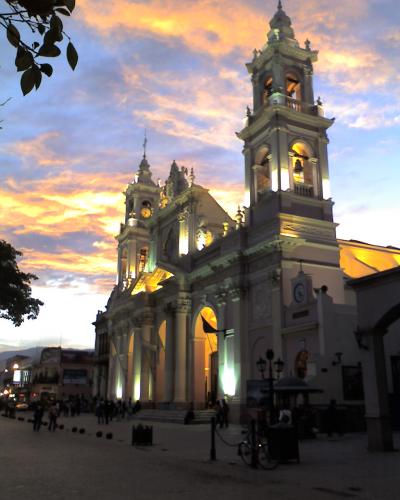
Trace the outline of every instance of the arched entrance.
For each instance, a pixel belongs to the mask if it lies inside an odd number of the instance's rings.
[[[194,353],[193,360],[194,377],[193,378],[194,388],[193,386],[194,403],[197,408],[205,407],[216,402],[218,391],[218,339],[216,333],[204,333],[203,324],[202,316],[213,328],[217,329],[217,319],[214,310],[210,307],[206,306],[201,309],[195,321],[193,338],[194,344],[193,349]]]
[[[355,333],[362,361],[364,393],[365,397],[366,418],[368,438],[368,448],[372,451],[393,451],[393,440],[389,408],[387,370],[384,340],[389,328],[400,319],[400,305],[398,297],[398,293],[400,282],[400,266],[396,268],[348,281],[349,285],[355,289],[357,296],[357,306],[358,326]],[[396,352],[398,344],[396,342],[389,351]]]
[[[160,325],[158,332],[157,344],[156,361],[155,388],[155,401],[158,403],[163,402],[165,398],[165,366],[166,344],[166,321],[164,320]]]

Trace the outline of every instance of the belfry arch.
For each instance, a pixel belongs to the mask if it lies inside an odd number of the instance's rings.
[[[204,408],[216,401],[218,394],[218,341],[217,334],[213,333],[205,333],[203,326],[203,318],[212,327],[218,329],[216,313],[211,306],[204,306],[199,311],[195,317],[193,325],[193,402],[196,408]]]

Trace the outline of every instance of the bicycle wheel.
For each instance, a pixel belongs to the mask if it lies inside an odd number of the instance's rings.
[[[252,456],[252,450],[248,442],[243,442],[239,444],[239,449],[238,451],[243,461],[246,465],[251,466]]]
[[[268,448],[266,444],[262,443],[260,443],[258,453],[258,462],[262,468],[267,470],[271,470],[275,469],[278,465],[279,461],[271,458],[269,454]]]

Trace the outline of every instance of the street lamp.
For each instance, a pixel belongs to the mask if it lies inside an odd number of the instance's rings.
[[[274,423],[274,415],[275,411],[274,406],[274,383],[275,379],[273,376],[273,370],[272,365],[274,365],[278,380],[283,370],[284,362],[279,358],[273,363],[274,356],[274,352],[271,348],[266,351],[266,359],[260,356],[260,357],[256,363],[257,367],[261,374],[262,380],[265,380],[265,375],[267,360],[269,364],[268,369],[268,378],[266,379],[268,383],[269,405],[270,416],[269,421],[270,425]]]

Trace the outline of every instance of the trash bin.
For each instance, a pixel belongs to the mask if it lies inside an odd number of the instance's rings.
[[[268,428],[268,447],[270,458],[282,462],[292,460],[296,460],[298,464],[300,462],[298,437],[296,428],[292,426],[282,427],[275,427],[273,426]]]
[[[132,445],[153,445],[153,426],[143,426],[140,424],[137,426],[132,426]]]

